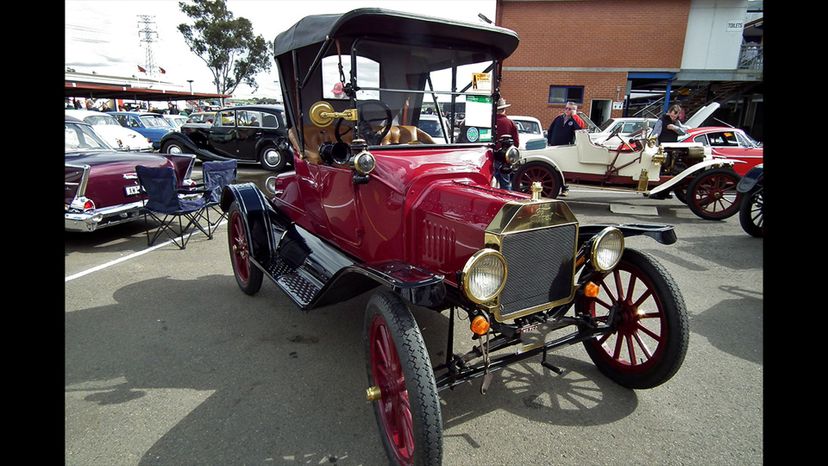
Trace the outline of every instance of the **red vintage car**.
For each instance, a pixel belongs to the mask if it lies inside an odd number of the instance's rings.
[[[699,127],[687,131],[681,142],[695,142],[711,148],[713,159],[730,159],[738,162],[732,165],[734,170],[739,176],[744,176],[751,168],[763,162],[763,147],[761,143],[755,140],[741,129],[729,127]]]
[[[650,255],[625,247],[625,238],[641,234],[667,245],[677,241],[672,225],[581,225],[563,200],[540,198],[541,186],[536,184],[531,195],[491,187],[495,163],[505,171],[520,158],[511,138],[494,135],[501,64],[518,46],[517,33],[500,27],[366,7],[341,14],[307,16],[275,38],[274,52],[281,78],[294,170],[268,178],[266,194],[251,183],[229,185],[223,192],[221,207],[229,214],[228,247],[234,278],[244,294],[256,294],[266,276],[301,309],[308,311],[372,291],[363,319],[368,398],[391,464],[440,465],[443,457],[441,401],[438,392],[478,379],[483,395],[499,369],[534,356],[548,369],[559,372],[548,352],[581,343],[600,371],[626,388],[652,388],[669,380],[681,366],[689,341],[688,316],[681,292],[663,265]],[[447,340],[440,360],[432,361],[411,308],[447,313]],[[449,126],[446,143],[438,143],[417,126],[421,115],[433,112]],[[453,119],[445,117],[464,101],[467,143],[457,142]],[[455,350],[455,325],[462,326],[469,351]]]
[[[146,196],[140,192],[135,167],[141,165],[154,167],[167,166],[174,168],[181,186],[191,184],[190,177],[195,159],[194,155],[178,155],[137,153],[116,151],[105,143],[94,131],[92,126],[75,118],[66,116],[65,123],[65,231],[88,232],[137,219],[141,214]]]

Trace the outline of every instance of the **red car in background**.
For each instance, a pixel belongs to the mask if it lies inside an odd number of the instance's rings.
[[[146,195],[140,192],[135,166],[140,165],[154,167],[168,166],[174,169],[180,185],[192,184],[190,177],[196,156],[187,154],[173,155],[116,151],[102,140],[94,131],[92,125],[66,115],[64,128],[65,138],[65,231],[90,232],[102,228],[138,219],[142,212]]]
[[[738,175],[743,176],[753,167],[763,162],[763,147],[761,143],[753,139],[741,129],[728,127],[701,127],[688,130],[686,136],[679,142],[697,142],[710,147],[714,158],[723,158],[739,160],[746,163],[736,163],[733,167]]]

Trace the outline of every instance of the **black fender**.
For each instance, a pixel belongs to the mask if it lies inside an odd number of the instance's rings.
[[[192,153],[196,153],[198,146],[186,135],[180,132],[171,132],[162,137],[160,141],[160,147],[163,148],[164,144],[170,141],[176,142],[180,144]]]
[[[223,212],[228,212],[233,201],[237,201],[241,211],[243,223],[249,239],[252,258],[259,264],[268,264],[272,256],[273,245],[276,244],[273,236],[287,229],[287,224],[268,202],[265,196],[253,182],[227,185],[223,190],[220,205]]]
[[[677,240],[673,225],[659,224],[594,224],[590,225],[580,226],[578,234],[578,247],[580,248],[602,230],[607,227],[611,226],[617,228],[623,233],[624,237],[629,237],[641,235],[650,237],[662,244],[669,245],[675,243]]]
[[[437,309],[442,309],[446,296],[444,277],[399,261],[391,261],[375,264],[365,264],[347,254],[305,229],[292,223],[280,237],[277,252],[279,259],[294,271],[301,269],[300,273],[310,277],[320,285],[320,290],[302,309],[309,309],[344,301],[379,286],[384,286],[409,303],[419,306]]]
[[[165,143],[171,140],[179,143],[187,149],[191,153],[196,155],[199,160],[206,161],[223,161],[232,160],[232,158],[225,157],[217,154],[207,149],[201,148],[188,136],[186,134],[179,132],[171,132],[163,137],[160,142],[160,148],[163,148]]]

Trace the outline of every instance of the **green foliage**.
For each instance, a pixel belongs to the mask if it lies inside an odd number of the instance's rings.
[[[179,2],[180,9],[193,20],[193,24],[180,24],[178,28],[191,50],[205,62],[213,75],[213,80],[218,93],[233,93],[241,82],[255,89],[259,88],[254,76],[260,72],[269,70],[271,65],[271,51],[262,35],[254,35],[251,22],[243,17],[236,18],[227,8],[225,0],[192,0],[188,2]]]

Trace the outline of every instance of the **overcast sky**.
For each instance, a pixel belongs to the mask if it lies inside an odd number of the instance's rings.
[[[128,77],[133,75],[145,77],[138,69],[138,65],[145,66],[146,50],[140,40],[138,15],[153,15],[157,37],[152,47],[154,63],[167,71],[157,79],[180,85],[183,90],[190,90],[187,80],[192,79],[193,90],[199,92],[215,92],[211,74],[204,61],[190,51],[177,29],[177,25],[192,22],[179,8],[177,0],[66,0],[65,25],[65,65],[81,72]],[[390,0],[379,1],[361,0],[227,0],[228,9],[237,17],[244,17],[251,21],[255,33],[261,35],[270,43],[280,33],[305,16],[312,14],[341,13],[363,7],[378,7],[479,23],[478,12],[493,20],[495,15],[495,0],[411,0],[402,2]],[[255,93],[242,84],[236,91],[233,97],[275,97],[280,95],[275,82],[278,78],[274,63],[270,72],[257,75],[259,90]]]

